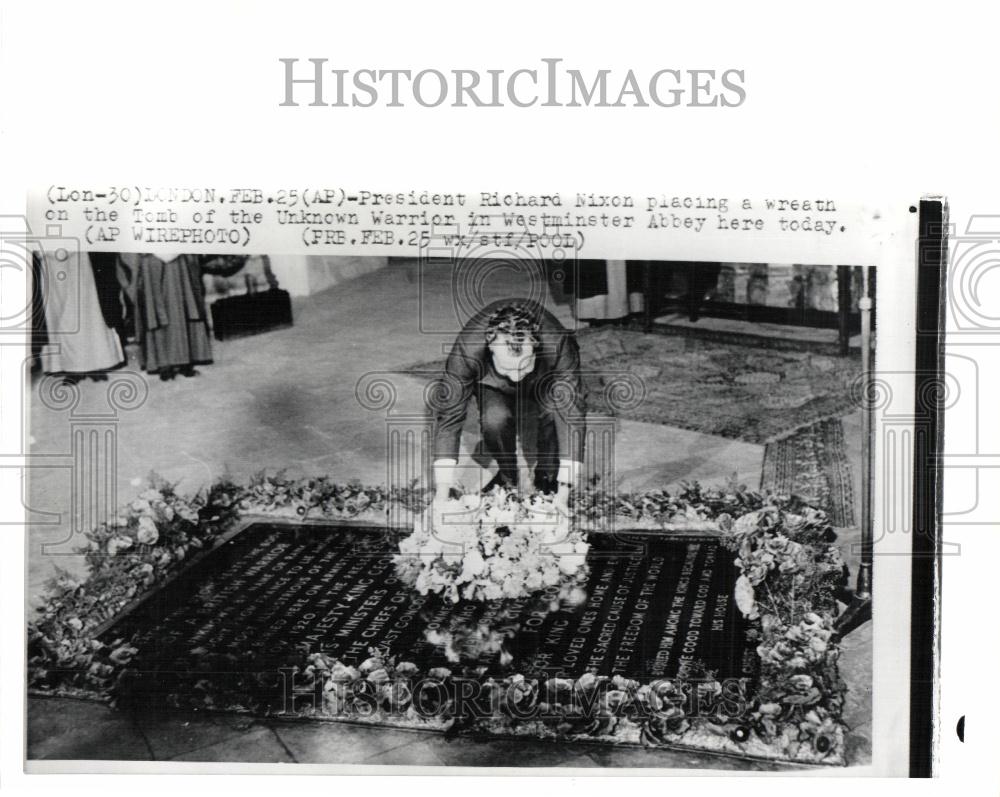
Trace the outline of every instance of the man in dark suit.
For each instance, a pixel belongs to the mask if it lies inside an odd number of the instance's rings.
[[[469,403],[474,396],[478,404],[482,437],[481,452],[496,461],[498,471],[483,492],[499,485],[515,490],[519,484],[516,450],[518,421],[526,412],[538,413],[537,453],[534,481],[537,490],[555,494],[557,502],[565,507],[570,489],[582,468],[585,396],[580,370],[579,348],[573,334],[537,303],[525,300],[503,300],[492,303],[474,315],[460,332],[448,358],[434,406],[436,421],[434,440],[436,500],[445,500],[454,486],[454,473],[458,457],[460,438]]]

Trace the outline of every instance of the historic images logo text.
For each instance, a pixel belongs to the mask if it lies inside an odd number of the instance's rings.
[[[327,58],[281,58],[283,97],[280,106],[366,107],[405,107],[414,104],[425,107],[663,107],[738,107],[746,101],[745,72],[738,69],[686,69],[665,68],[649,73],[603,69],[588,72],[560,67],[561,58],[541,58],[542,66],[510,70],[496,69],[347,69],[331,68]]]

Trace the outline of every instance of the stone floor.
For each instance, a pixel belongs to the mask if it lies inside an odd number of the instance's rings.
[[[179,483],[179,490],[196,492],[226,470],[239,479],[265,468],[297,475],[329,474],[336,479],[383,483],[390,477],[386,454],[387,426],[419,418],[423,412],[423,382],[394,372],[399,367],[438,358],[448,349],[458,327],[451,269],[397,262],[380,271],[295,302],[295,327],[215,345],[215,364],[202,367],[199,377],[166,382],[142,374],[133,361],[127,370],[140,375],[140,407],[116,410],[108,400],[110,383],[81,382],[75,410],[42,399],[35,379],[30,410],[31,453],[37,466],[30,468],[26,496],[30,521],[27,606],[37,607],[44,583],[57,566],[82,572],[74,526],[88,524],[90,515],[73,516],[73,496],[98,487],[73,478],[72,464],[96,455],[77,432],[102,412],[104,428],[113,430],[115,455],[103,493],[113,506],[131,499],[150,470]],[[66,700],[31,699],[28,707],[30,758],[200,758],[204,760],[493,765],[512,761],[535,766],[679,766],[744,767],[745,763],[691,754],[513,742],[444,741],[431,735],[343,726],[262,724],[224,717],[128,718],[98,705]],[[688,478],[717,483],[734,474],[753,486],[759,482],[764,447],[654,424],[620,420],[615,431],[615,479],[619,488],[668,487]],[[855,700],[850,721],[859,734],[853,744],[860,762],[867,756],[871,706],[864,693],[871,677],[870,626],[855,632],[845,650],[844,667]],[[390,380],[396,403],[388,410],[364,408],[355,392],[360,379],[373,372]],[[525,294],[523,275],[500,269],[477,291],[481,301]],[[478,437],[472,429],[463,438],[462,468],[467,486],[483,476],[464,444]],[[847,443],[854,462],[860,462],[860,421],[851,415],[844,420]],[[846,559],[856,563],[856,529],[840,530]],[[574,323],[566,305],[549,305],[565,324]],[[81,504],[91,513],[93,499]]]
[[[37,760],[107,760],[209,762],[245,762],[412,766],[593,768],[626,767],[661,768],[710,768],[724,770],[785,771],[791,766],[684,752],[633,747],[621,748],[583,744],[560,744],[536,741],[449,739],[434,733],[393,729],[378,729],[341,723],[306,723],[254,720],[233,715],[163,715],[155,718],[130,716],[100,705],[69,699],[40,698],[30,701],[28,732],[29,758]]]

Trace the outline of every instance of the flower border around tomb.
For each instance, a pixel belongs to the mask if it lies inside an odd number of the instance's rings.
[[[826,514],[787,497],[767,495],[735,485],[712,490],[693,483],[675,494],[659,491],[613,496],[591,488],[574,496],[572,514],[577,523],[595,532],[616,528],[714,529],[742,571],[733,590],[739,610],[756,624],[759,675],[753,694],[737,695],[706,672],[698,683],[640,682],[586,674],[578,679],[531,679],[515,673],[500,679],[480,677],[472,713],[456,706],[452,689],[470,674],[438,669],[425,672],[387,652],[377,652],[357,670],[315,651],[304,651],[270,684],[249,684],[241,694],[217,692],[210,681],[199,679],[190,694],[173,696],[180,706],[275,713],[275,704],[259,696],[289,680],[294,683],[292,712],[320,719],[342,719],[347,710],[352,720],[499,735],[675,746],[741,756],[815,764],[844,764],[843,684],[838,671],[839,644],[833,628],[838,609],[834,592],[847,578]],[[294,479],[260,473],[244,486],[225,477],[192,498],[180,496],[173,485],[151,474],[148,488],[120,511],[117,520],[90,531],[84,549],[88,574],[82,581],[61,570],[48,582],[44,604],[28,629],[28,686],[33,692],[121,700],[134,676],[129,664],[139,651],[125,638],[106,644],[97,639],[115,616],[180,570],[185,563],[224,542],[250,517],[384,524],[390,507],[419,514],[429,502],[429,492],[336,483],[327,478]]]

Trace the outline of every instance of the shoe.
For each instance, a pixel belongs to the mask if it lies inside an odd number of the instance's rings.
[[[545,495],[554,495],[558,490],[558,483],[556,477],[548,474],[542,475],[536,473],[534,481],[535,490]]]

